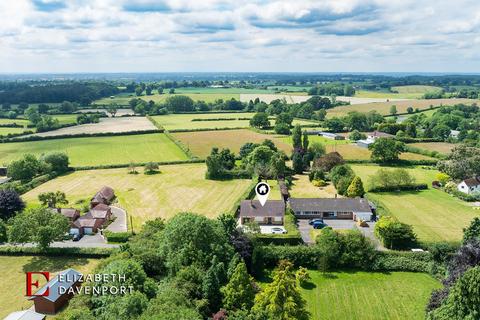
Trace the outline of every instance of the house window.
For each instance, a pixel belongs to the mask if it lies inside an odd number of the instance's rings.
[[[242,221],[244,221],[241,223],[245,224],[250,222],[250,218],[248,217],[244,217]]]

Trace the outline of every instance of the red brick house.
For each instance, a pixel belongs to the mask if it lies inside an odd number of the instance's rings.
[[[34,304],[35,312],[46,314],[55,314],[73,297],[73,293],[68,293],[68,289],[78,287],[82,284],[79,282],[81,274],[73,269],[68,269],[63,271],[62,271],[51,279],[48,283],[36,292],[36,296],[29,297],[29,300],[33,300]],[[44,293],[48,290],[48,296],[37,296]]]
[[[98,204],[89,211],[94,219],[100,219],[102,220],[102,224],[109,220],[111,217],[111,209],[108,205],[104,204]]]
[[[99,204],[106,204],[106,205],[110,204],[113,199],[115,198],[115,194],[113,189],[107,186],[104,186],[97,192],[91,200],[91,209]]]
[[[96,233],[98,230],[103,224],[105,220],[101,219],[97,219],[93,217],[91,212],[89,212],[84,215],[79,217],[73,224],[74,228],[78,228],[80,235]]]

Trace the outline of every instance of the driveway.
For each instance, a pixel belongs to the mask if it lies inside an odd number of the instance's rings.
[[[80,240],[75,242],[71,240],[53,242],[49,247],[62,248],[117,248],[120,246],[116,244],[108,244],[105,239],[99,233],[92,235],[87,235],[83,236]],[[27,243],[23,245],[19,245],[5,244],[1,246],[16,246],[33,247],[37,245],[31,243]]]
[[[110,206],[112,213],[115,217],[115,219],[111,224],[107,226],[106,230],[114,232],[127,232],[127,224],[126,211],[123,209],[118,207],[112,206]]]
[[[374,233],[375,222],[367,222],[368,226],[369,227],[360,227],[356,226],[364,236],[372,240],[377,250],[381,251],[385,251],[387,250],[375,236]]]
[[[303,242],[310,245],[314,243],[315,242],[311,239],[310,232],[311,231],[313,227],[307,223],[310,221],[307,219],[298,219],[298,229],[300,232]]]

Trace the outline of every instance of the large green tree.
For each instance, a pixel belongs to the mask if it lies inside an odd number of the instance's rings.
[[[387,138],[378,138],[373,144],[368,147],[372,151],[371,155],[371,159],[376,162],[382,162],[382,163],[398,161],[400,154],[405,150],[405,146],[402,142]]]
[[[222,287],[221,291],[223,296],[223,307],[229,310],[235,310],[240,309],[249,310],[253,305],[254,300],[255,296],[255,289],[253,285],[253,278],[248,274],[247,269],[245,263],[242,261],[238,263],[227,285]]]
[[[250,120],[250,126],[261,129],[270,127],[270,122],[268,118],[268,115],[264,112],[257,112]]]

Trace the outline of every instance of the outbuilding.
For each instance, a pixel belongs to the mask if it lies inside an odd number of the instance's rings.
[[[18,311],[10,313],[7,317],[4,318],[4,320],[43,320],[47,317],[43,314],[38,313],[31,310],[24,310],[22,311]]]

